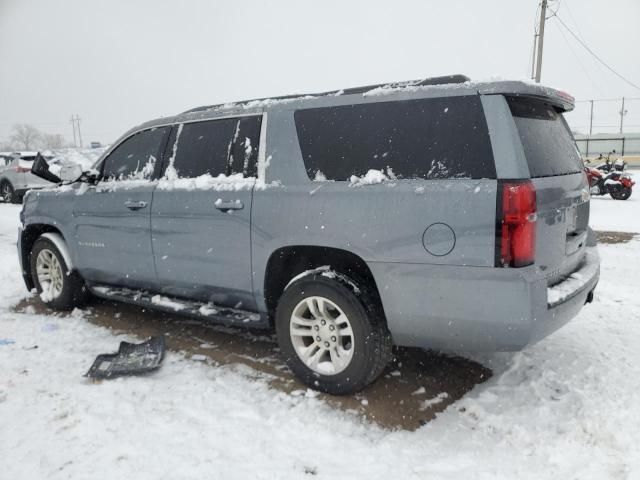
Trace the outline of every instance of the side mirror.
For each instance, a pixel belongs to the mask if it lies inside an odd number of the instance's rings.
[[[31,173],[43,179],[53,183],[59,183],[63,180],[51,172],[48,164],[45,158],[38,152],[34,161],[31,168]]]
[[[77,164],[68,165],[62,166],[60,173],[60,177],[62,181],[67,182],[73,182],[79,179],[83,172],[81,166]]]

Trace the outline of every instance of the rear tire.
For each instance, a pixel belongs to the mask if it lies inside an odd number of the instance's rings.
[[[35,241],[30,254],[30,268],[33,281],[43,303],[54,310],[69,310],[84,305],[88,300],[90,295],[81,276],[75,271],[69,271],[66,263],[62,255],[54,243],[46,237],[40,237]]]
[[[387,329],[381,309],[374,297],[362,285],[358,286],[341,275],[330,277],[315,273],[296,281],[286,288],[278,303],[275,322],[279,346],[288,366],[300,380],[311,388],[334,395],[345,395],[357,392],[372,382],[380,375],[391,359],[391,336]]]
[[[613,198],[617,200],[626,200],[631,196],[632,190],[630,187],[623,187],[622,189],[612,190],[610,193],[612,197]]]

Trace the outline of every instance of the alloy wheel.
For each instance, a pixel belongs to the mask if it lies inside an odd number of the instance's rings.
[[[10,184],[8,183],[3,183],[0,190],[0,197],[5,203],[9,203],[12,200],[13,190]]]
[[[314,296],[306,298],[299,302],[293,310],[290,321],[290,335],[293,346],[298,356],[308,368],[317,373],[324,375],[334,375],[340,373],[348,367],[353,357],[354,349],[354,335],[351,324],[348,318],[336,303],[324,297]]]
[[[54,299],[60,296],[62,292],[64,284],[64,279],[62,267],[56,255],[50,249],[43,249],[38,254],[36,261],[36,272],[39,284],[42,289],[42,295],[49,301]]]

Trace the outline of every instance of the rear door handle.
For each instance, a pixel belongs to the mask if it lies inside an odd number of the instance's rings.
[[[231,201],[224,201],[220,198],[215,201],[214,205],[216,209],[223,211],[235,210],[239,210],[244,208],[243,202],[239,200]]]
[[[125,205],[128,209],[133,210],[139,210],[147,207],[147,202],[143,201],[133,201],[129,200],[125,202]]]

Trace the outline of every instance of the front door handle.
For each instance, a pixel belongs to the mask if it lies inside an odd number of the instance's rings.
[[[214,205],[216,209],[223,211],[235,210],[239,210],[244,208],[243,202],[239,200],[231,201],[225,201],[220,198],[215,201]]]
[[[139,210],[147,207],[147,202],[143,201],[133,201],[129,200],[125,202],[126,209],[127,208],[131,210]]]

